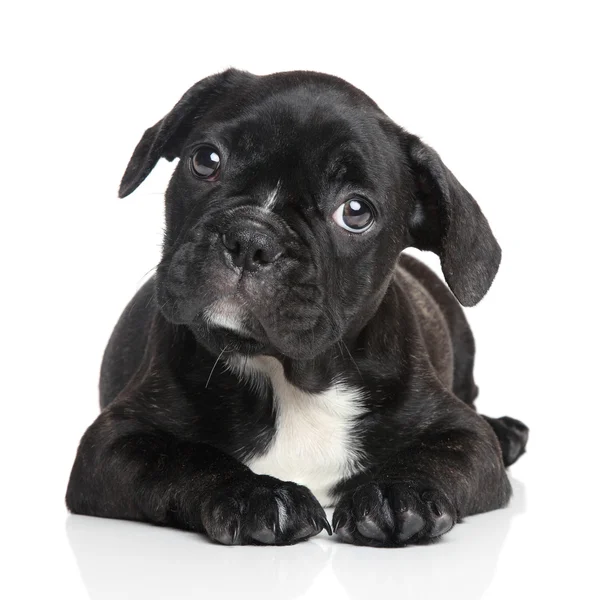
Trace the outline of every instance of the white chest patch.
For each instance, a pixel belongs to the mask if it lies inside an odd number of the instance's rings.
[[[268,475],[307,486],[323,506],[333,506],[331,490],[339,481],[356,473],[359,469],[363,455],[354,428],[356,419],[363,411],[362,390],[337,383],[323,393],[315,394],[307,393],[287,382],[280,362],[270,357],[258,357],[249,360],[243,373],[250,377],[266,377],[272,385],[276,415],[276,432],[265,453],[248,459],[246,463],[255,473]]]

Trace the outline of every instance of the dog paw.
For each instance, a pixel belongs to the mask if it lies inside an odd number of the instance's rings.
[[[201,517],[203,526],[209,538],[226,545],[241,545],[252,544],[281,545],[294,544],[318,534],[323,528],[331,535],[331,528],[326,518],[324,510],[308,488],[291,482],[284,482],[269,476],[256,476],[246,481],[232,483],[211,496],[202,506]]]
[[[372,482],[363,485],[344,495],[335,508],[333,519],[333,528],[342,541],[359,545],[387,547],[429,542],[440,537],[451,529],[456,521],[456,511],[444,495],[434,490],[416,489],[407,483]]]
[[[521,455],[525,453],[529,435],[529,430],[527,426],[520,421],[507,416],[496,418],[484,417],[493,429],[500,443],[504,465],[507,467],[516,462]]]
[[[501,425],[500,435],[499,437],[502,448],[502,452],[505,466],[509,466],[517,461],[520,456],[525,453],[526,446],[528,441],[529,429],[525,424],[518,420],[506,416],[498,419]]]

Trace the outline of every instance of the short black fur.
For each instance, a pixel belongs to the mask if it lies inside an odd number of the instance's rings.
[[[147,130],[133,154],[121,184],[120,196],[128,195],[141,184],[161,157],[179,160],[166,194],[166,226],[162,259],[155,277],[146,283],[124,311],[106,348],[100,379],[101,413],[82,438],[65,498],[74,513],[144,521],[206,533],[212,539],[225,544],[291,544],[330,528],[320,503],[305,486],[253,473],[244,463],[267,450],[274,438],[277,418],[271,384],[258,385],[234,366],[263,355],[279,360],[287,380],[297,388],[316,395],[330,388],[337,380],[361,391],[362,409],[352,430],[365,458],[358,471],[334,486],[334,528],[344,541],[371,546],[397,546],[436,540],[464,516],[505,506],[512,492],[504,469],[525,451],[528,429],[510,417],[495,419],[480,416],[473,407],[478,391],[473,379],[474,341],[460,305],[475,305],[487,292],[499,266],[501,251],[480,208],[431,148],[392,122],[366,95],[337,77],[309,72],[289,72],[260,77],[232,69],[199,82],[189,90],[166,117]],[[375,224],[364,234],[347,233],[331,219],[335,210],[352,195],[366,199],[374,206]],[[200,181],[189,167],[197,145],[214,145],[221,158],[221,176],[215,181]],[[438,253],[451,292],[427,267],[401,251],[410,246]],[[223,299],[242,317],[241,331],[214,323],[205,315]],[[229,238],[241,240],[241,256],[229,249]]]

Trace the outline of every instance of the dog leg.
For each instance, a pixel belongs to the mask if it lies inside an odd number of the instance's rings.
[[[75,513],[104,517],[136,520],[207,533],[211,539],[224,544],[293,544],[317,534],[324,528],[331,533],[324,511],[311,492],[305,487],[266,476],[255,474],[237,460],[213,447],[203,444],[185,442],[169,433],[142,422],[131,404],[127,406],[117,402],[104,410],[83,436],[73,468],[66,496],[67,507]]]
[[[436,423],[412,445],[397,452],[377,469],[368,473],[367,482],[353,480],[351,488],[347,482],[335,509],[333,520],[333,528],[345,542],[369,546],[401,546],[435,540],[448,531],[464,516],[504,507],[511,496],[511,487],[505,471],[495,435],[483,419],[465,406],[465,413],[458,427],[445,426]]]

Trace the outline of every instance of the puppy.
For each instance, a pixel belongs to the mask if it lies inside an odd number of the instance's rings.
[[[476,304],[487,292],[499,267],[501,251],[479,206],[432,149],[391,121],[367,95],[337,77],[311,72],[287,72],[262,77],[232,69],[204,79],[189,89],[168,115],[145,132],[131,158],[120,187],[120,198],[129,195],[141,184],[161,157],[179,159],[165,196],[166,227],[161,260],[154,278],[143,286],[121,315],[106,349],[100,376],[100,414],[81,439],[65,499],[73,513],[143,521],[205,533],[222,544],[292,544],[331,529],[322,506],[335,506],[333,528],[345,542],[371,546],[398,546],[436,540],[465,516],[506,506],[511,492],[505,468],[524,452],[529,430],[512,418],[491,419],[478,414],[473,406],[478,391],[473,379],[474,340],[461,308]],[[401,252],[409,246],[438,253],[449,289],[427,267]]]

